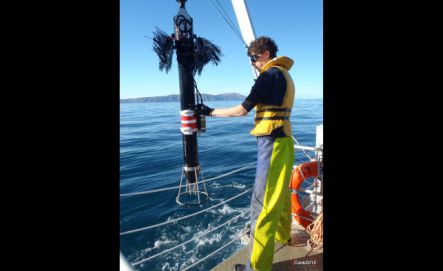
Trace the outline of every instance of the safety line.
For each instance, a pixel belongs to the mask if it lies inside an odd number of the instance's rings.
[[[240,234],[232,240],[226,244],[205,257],[189,266],[182,270],[180,271],[185,271],[205,260],[211,256],[215,254],[235,241],[242,237],[247,232]]]
[[[173,250],[193,241],[197,240],[196,239],[208,234],[222,227],[227,224],[231,223],[232,221],[237,219],[250,211],[251,210],[247,210],[231,219],[216,227],[211,229],[210,230],[199,235],[197,235],[191,239],[171,248],[168,249],[149,257],[139,261],[131,264],[134,266],[138,265],[149,260],[151,260],[157,257]]]
[[[303,148],[302,150],[309,159],[311,162],[312,160],[312,159]],[[298,141],[296,140],[294,136],[292,136],[293,139],[297,145],[300,145]]]
[[[191,217],[210,210],[227,203],[232,200],[243,195],[248,192],[252,190],[254,188],[251,188],[247,190],[225,201],[222,200],[221,202],[213,206],[208,208],[189,215],[185,216],[175,219],[157,224],[137,229],[127,231],[123,232],[120,233],[120,236],[125,235],[132,233],[138,232],[149,229],[169,224]]]
[[[120,197],[134,196],[139,195],[154,193],[159,192],[176,189],[184,187],[186,187],[186,183],[185,185],[178,186],[165,188],[153,190],[143,191],[130,193],[120,194]],[[211,181],[224,177],[231,175],[235,173],[252,167],[255,163],[256,162],[254,162],[238,169],[218,176],[201,181],[199,184],[201,183],[202,184]]]
[[[314,219],[303,216],[298,214],[292,213],[290,214],[295,217],[296,216],[300,217],[304,219],[312,222],[313,220],[314,222]]]

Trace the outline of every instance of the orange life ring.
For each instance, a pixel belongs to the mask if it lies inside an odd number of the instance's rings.
[[[312,177],[318,177],[318,161],[313,161],[298,165],[297,167],[293,169],[290,182],[290,190],[299,190],[302,183],[305,179]],[[291,193],[292,201],[292,212],[295,216],[296,221],[304,227],[306,228],[314,219],[311,214],[302,207],[299,198],[298,194]],[[312,219],[312,220],[305,219],[307,218]]]

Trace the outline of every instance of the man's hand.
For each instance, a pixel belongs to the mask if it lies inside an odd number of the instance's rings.
[[[201,115],[210,116],[211,116],[212,112],[214,109],[207,106],[203,104],[197,104],[196,107],[197,107],[196,111],[200,113]]]

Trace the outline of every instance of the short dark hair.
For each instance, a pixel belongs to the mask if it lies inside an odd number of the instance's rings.
[[[248,53],[247,51],[248,56],[251,56],[253,51],[256,55],[258,53],[262,53],[266,50],[268,50],[270,54],[270,58],[272,58],[276,57],[276,54],[278,50],[278,48],[274,40],[269,37],[265,36],[262,36],[252,41],[248,47]]]

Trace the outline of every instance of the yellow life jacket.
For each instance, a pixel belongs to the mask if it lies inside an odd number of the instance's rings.
[[[276,57],[265,64],[261,69],[260,74],[272,67],[278,68],[283,74],[286,80],[286,89],[282,104],[281,106],[271,105],[257,104],[255,108],[255,112],[254,127],[250,133],[252,136],[259,136],[270,135],[272,131],[280,127],[283,127],[283,131],[286,136],[292,136],[292,133],[290,121],[291,110],[294,102],[295,94],[295,88],[294,83],[288,71],[293,65],[293,60],[287,57]]]

